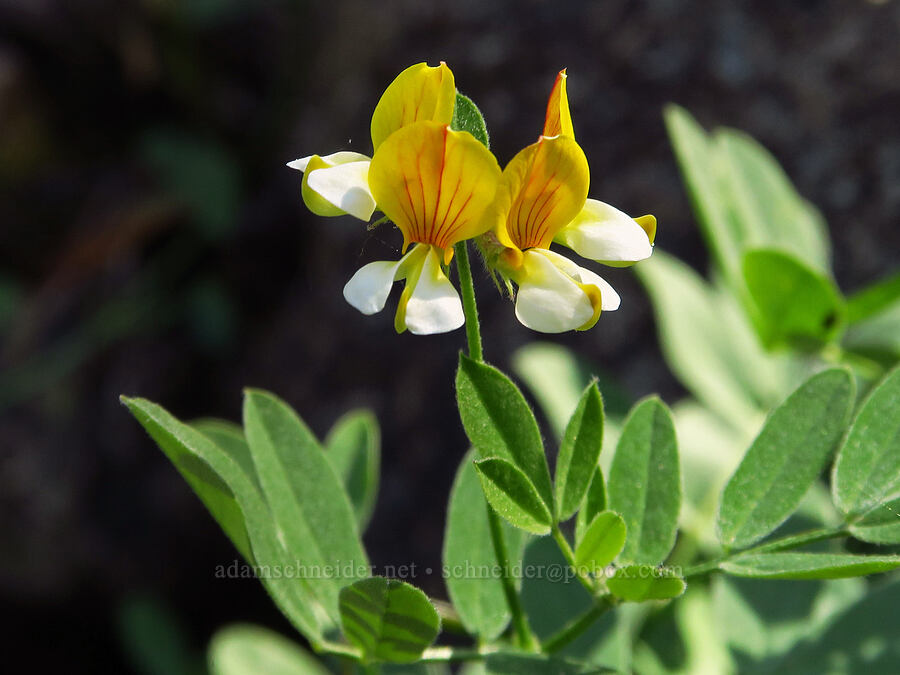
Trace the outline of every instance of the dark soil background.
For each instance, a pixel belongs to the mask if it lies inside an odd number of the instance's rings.
[[[877,279],[900,262],[900,3],[892,1],[712,2],[649,1],[551,2],[528,0],[261,2],[242,0],[0,0],[0,578],[6,671],[89,673],[132,671],[127,636],[136,597],[167,606],[184,627],[186,645],[199,654],[216,626],[242,619],[290,631],[257,582],[216,580],[214,569],[237,555],[178,475],[117,400],[120,393],[146,396],[184,419],[208,414],[238,420],[243,385],[268,388],[292,403],[319,435],[353,405],[373,408],[383,427],[382,493],[366,541],[374,563],[439,566],[445,500],[466,441],[454,413],[452,380],[463,331],[427,338],[393,334],[392,310],[365,318],[342,301],[341,287],[358,266],[396,256],[400,235],[383,228],[370,233],[354,219],[320,219],[305,211],[299,195],[300,175],[283,164],[302,155],[348,149],[370,153],[369,116],[382,90],[401,69],[420,60],[448,62],[461,90],[480,103],[492,133],[492,147],[503,164],[540,132],[545,102],[557,70],[568,66],[570,97],[577,133],[592,166],[592,195],[634,214],[653,212],[660,220],[657,245],[702,269],[707,259],[665,135],[660,108],[669,101],[686,106],[705,126],[730,125],[747,131],[774,152],[803,193],[823,210],[834,240],[836,277],[846,292]],[[670,402],[682,394],[660,358],[648,301],[628,269],[606,275],[623,295],[623,307],[587,332],[556,337],[617,380],[635,397],[657,390]],[[478,280],[488,359],[505,368],[514,348],[540,337],[522,328],[483,274]],[[436,596],[445,592],[437,575],[414,580]]]

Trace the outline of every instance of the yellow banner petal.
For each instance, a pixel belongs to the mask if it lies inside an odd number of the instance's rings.
[[[381,210],[397,225],[404,235],[404,250],[414,241],[442,248],[445,263],[449,261],[454,243],[482,234],[489,226],[481,216],[494,198],[501,172],[494,156],[470,134],[450,130],[449,126],[433,122],[417,122],[396,132],[381,145],[373,158],[368,175],[370,188]]]
[[[574,139],[574,131],[569,106],[566,87],[566,69],[562,69],[558,75],[550,95],[547,108],[543,136],[552,136],[563,135]]]
[[[563,136],[550,138],[541,137],[538,142],[519,152],[509,163],[503,173],[494,216],[498,226],[497,235],[500,242],[523,250],[534,247],[548,248],[556,233],[574,219],[585,205],[589,186],[589,168],[585,155],[574,139]],[[505,209],[506,213],[504,218],[501,209]]]
[[[455,102],[456,91],[453,73],[442,61],[438,67],[432,67],[424,63],[414,65],[402,71],[387,88],[375,108],[371,122],[371,131],[373,146],[375,150],[394,132],[406,125],[419,121],[434,121],[445,125],[451,123]]]

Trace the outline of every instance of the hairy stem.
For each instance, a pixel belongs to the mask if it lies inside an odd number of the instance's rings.
[[[465,324],[468,344],[469,357],[479,362],[483,361],[483,353],[477,307],[475,297],[473,280],[466,241],[460,241],[454,247],[461,290],[463,307],[466,320]]]
[[[539,643],[531,631],[512,578],[509,576],[510,566],[502,524],[499,517],[491,506],[487,503],[487,511],[490,533],[496,557],[501,570],[501,581],[512,619],[512,623],[519,646],[525,650],[536,651],[539,647]],[[455,246],[455,254],[461,290],[469,355],[473,359],[479,362],[483,361],[483,353],[479,322],[472,275],[466,241],[460,241]]]

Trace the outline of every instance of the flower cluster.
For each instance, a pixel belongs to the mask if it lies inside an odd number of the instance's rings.
[[[423,63],[405,69],[384,92],[373,113],[371,125],[373,157],[346,151],[324,156],[312,155],[287,164],[304,173],[300,192],[308,209],[321,216],[350,215],[367,222],[378,209],[404,234],[401,260],[372,262],[359,269],[343,289],[348,302],[366,315],[382,311],[395,281],[406,280],[395,315],[395,330],[423,334],[447,332],[465,323],[461,301],[446,272],[456,243],[477,238],[490,269],[516,286],[515,313],[520,322],[534,330],[551,333],[591,328],[602,312],[617,309],[620,297],[603,278],[549,248],[553,242],[569,248],[583,257],[612,266],[626,266],[650,256],[657,223],[652,215],[634,219],[605,203],[588,198],[589,170],[585,155],[575,139],[567,96],[565,70],[559,73],[549,99],[543,131],[536,142],[519,152],[502,171],[492,153],[470,133],[451,129],[456,96],[454,76],[445,63],[433,68]]]

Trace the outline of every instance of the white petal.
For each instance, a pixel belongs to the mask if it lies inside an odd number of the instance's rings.
[[[464,324],[465,319],[461,302],[458,293],[442,270],[437,253],[431,248],[425,258],[421,273],[407,303],[405,314],[405,324],[412,334],[423,335],[441,333],[455,330]]]
[[[589,198],[580,214],[568,225],[557,233],[555,240],[572,249],[585,258],[606,263],[633,263],[649,257],[652,252],[652,246],[646,233],[637,222],[626,214],[605,203]]]
[[[376,207],[375,201],[370,191],[367,178],[370,161],[367,159],[362,161],[356,161],[311,171],[308,180],[308,186],[326,200],[344,211],[364,221],[369,221]]]
[[[369,160],[368,156],[359,153],[347,151],[340,151],[320,158],[332,166],[351,162]],[[286,166],[293,169],[305,172],[309,161],[313,155],[287,162]]]
[[[601,295],[601,311],[614,311],[620,307],[620,297],[610,284],[601,277],[589,269],[580,266],[568,258],[553,251],[536,249],[534,250],[547,257],[553,264],[567,275],[577,281],[584,284],[593,284],[599,288]]]
[[[556,333],[577,329],[586,323],[593,315],[593,310],[590,300],[577,284],[545,255],[548,251],[534,249],[523,252],[523,273],[516,297],[516,316],[523,325],[539,332]]]
[[[359,269],[347,283],[342,291],[348,303],[364,314],[369,315],[379,312],[384,308],[399,268],[403,260],[398,261],[379,261],[370,263]]]

